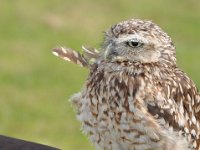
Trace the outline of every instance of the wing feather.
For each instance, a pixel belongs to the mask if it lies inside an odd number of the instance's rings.
[[[70,61],[76,64],[77,64],[82,67],[88,67],[92,65],[90,64],[93,64],[100,55],[97,49],[91,48],[87,48],[83,46],[82,45],[83,53],[84,54],[80,54],[80,53],[69,48],[65,48],[61,47],[53,49],[53,52],[52,52],[54,55],[59,57],[65,60]]]
[[[183,135],[184,136],[186,136],[189,141],[192,142],[194,148],[199,148],[200,146],[200,137],[199,139],[200,131],[199,125],[200,121],[200,97],[197,89],[195,85],[192,80],[189,79],[185,73],[178,69],[176,69],[172,78],[173,79],[166,80],[162,80],[160,83],[160,87],[162,87],[162,94],[165,99],[166,100],[161,103],[157,102],[152,104],[152,102],[147,104],[147,108],[149,113],[154,116],[162,126],[166,128],[166,127],[170,128],[171,127],[176,131]],[[160,122],[163,118],[165,122]]]
[[[52,52],[54,55],[59,57],[65,60],[70,61],[76,64],[77,64],[82,67],[88,67],[89,65],[89,64],[86,58],[81,54],[80,53],[69,48],[65,48],[61,47],[60,48],[56,48],[52,50],[54,51]]]

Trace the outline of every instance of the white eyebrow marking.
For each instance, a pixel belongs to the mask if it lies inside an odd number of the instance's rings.
[[[120,36],[120,37],[115,39],[116,43],[121,43],[125,41],[129,41],[133,39],[134,39],[138,41],[140,41],[144,43],[149,43],[149,42],[146,38],[139,36],[141,35],[135,34],[130,35],[132,34],[128,35],[130,36],[124,35]]]

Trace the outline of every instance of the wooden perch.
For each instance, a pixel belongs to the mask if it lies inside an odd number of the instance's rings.
[[[55,148],[48,146],[36,143],[22,140],[18,139],[5,136],[1,135],[0,136],[0,150],[60,150],[57,148]]]

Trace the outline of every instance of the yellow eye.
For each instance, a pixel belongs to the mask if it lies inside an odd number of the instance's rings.
[[[134,48],[139,47],[143,45],[144,44],[136,40],[131,40],[126,42],[128,46],[129,46]]]

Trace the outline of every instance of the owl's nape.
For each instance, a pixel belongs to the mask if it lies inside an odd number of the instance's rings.
[[[132,19],[127,21],[123,21],[115,25],[108,29],[105,35],[105,40],[100,53],[94,49],[89,49],[83,48],[85,53],[81,54],[70,49],[59,48],[54,50],[54,54],[64,59],[89,68],[90,72],[85,84],[80,92],[72,96],[71,100],[77,111],[77,118],[82,124],[82,130],[99,149],[114,150],[200,150],[200,122],[199,118],[200,110],[200,96],[195,85],[189,77],[180,69],[176,65],[176,53],[170,37],[159,27],[150,21],[136,19]]]
[[[136,62],[145,63],[154,63],[170,65],[176,65],[176,58],[175,49],[174,45],[173,45],[170,37],[159,27],[155,24],[150,21],[145,21],[137,19],[131,19],[133,20],[124,21],[112,26],[110,29],[108,29],[105,35],[105,40],[103,46],[104,51],[103,56],[106,60],[115,61],[119,62],[120,61]]]

